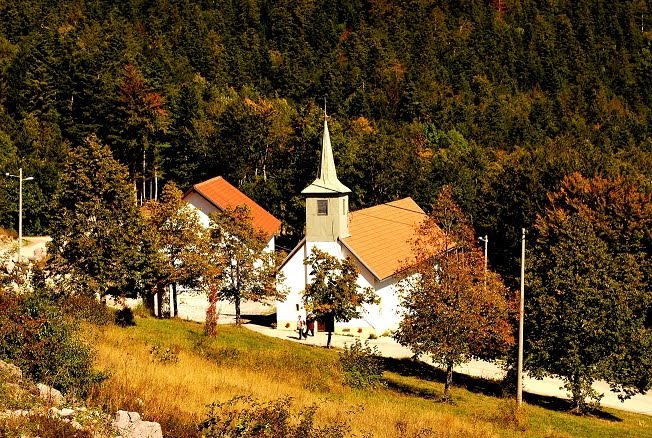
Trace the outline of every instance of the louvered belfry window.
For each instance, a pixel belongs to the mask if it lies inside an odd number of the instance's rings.
[[[328,215],[328,200],[317,200],[317,214],[320,215]]]

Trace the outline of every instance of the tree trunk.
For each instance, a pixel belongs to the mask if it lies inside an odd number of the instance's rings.
[[[146,155],[145,146],[143,146],[143,165],[142,169],[143,173],[142,176],[142,198],[141,205],[145,202],[146,182],[146,178],[145,174],[146,170]]]
[[[582,391],[581,379],[579,373],[575,373],[572,378],[571,390],[572,396],[572,401],[574,406],[571,411],[578,414],[583,412],[584,404],[584,399],[585,397]]]
[[[446,374],[446,379],[444,391],[444,398],[446,401],[450,401],[452,399],[451,394],[451,388],[453,376],[453,362],[449,361],[447,365]]]
[[[241,325],[240,310],[240,308],[241,300],[239,295],[236,295],[235,300],[235,305],[236,321],[236,325]]]
[[[177,295],[177,283],[173,281],[172,286],[172,302],[173,300],[172,307],[172,312],[171,316],[175,318],[178,314]]]
[[[146,307],[149,311],[152,316],[154,316],[155,311],[154,306],[154,294],[156,294],[150,291],[145,295],[144,299]]]
[[[160,319],[161,318],[163,317],[162,313],[163,305],[163,297],[164,295],[163,290],[164,286],[163,285],[159,283],[157,286],[157,315]]]

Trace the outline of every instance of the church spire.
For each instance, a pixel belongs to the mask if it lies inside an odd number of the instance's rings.
[[[324,114],[325,114],[320,167],[317,179],[310,185],[302,191],[303,194],[318,193],[349,193],[352,191],[339,181],[337,177],[330,137],[327,121],[326,109],[324,106]]]

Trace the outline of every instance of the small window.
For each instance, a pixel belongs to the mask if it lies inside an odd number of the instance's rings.
[[[328,200],[317,200],[317,214],[320,215],[328,215]]]

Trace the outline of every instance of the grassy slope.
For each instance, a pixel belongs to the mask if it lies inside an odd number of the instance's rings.
[[[523,429],[511,421],[509,401],[477,392],[481,385],[470,385],[471,391],[461,387],[454,389],[455,405],[438,403],[444,389],[440,382],[386,371],[387,388],[371,391],[356,391],[342,385],[336,352],[263,336],[245,329],[228,326],[221,327],[217,339],[206,339],[201,334],[202,326],[186,322],[137,318],[138,326],[125,329],[88,327],[89,335],[98,350],[97,363],[99,368],[111,371],[112,377],[94,397],[95,401],[111,409],[130,409],[142,412],[146,418],[161,422],[168,435],[189,436],[211,402],[227,400],[237,395],[250,395],[265,401],[285,396],[293,397],[295,409],[315,403],[319,406],[317,421],[325,423],[334,418],[349,416],[354,433],[371,432],[378,437],[410,436],[423,428],[433,428],[435,436],[466,437],[520,436],[537,437],[596,436],[605,437],[652,437],[652,418],[608,409],[604,418],[587,417],[583,418],[533,405],[527,405],[527,427]],[[150,352],[154,344],[177,351],[178,362],[160,363]],[[395,371],[403,368],[391,366]]]

